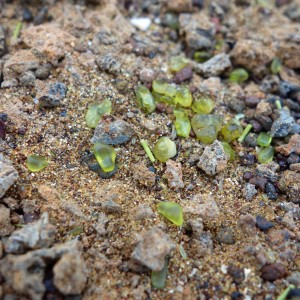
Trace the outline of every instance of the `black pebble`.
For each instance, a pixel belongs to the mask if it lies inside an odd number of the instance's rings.
[[[0,120],[4,122],[6,122],[8,117],[9,116],[5,113],[0,113]]]
[[[290,164],[288,165],[298,163],[300,160],[299,156],[297,154],[293,153],[291,153],[287,159],[287,163]]]
[[[235,293],[234,291],[231,295],[231,300],[242,300],[244,299],[244,295],[241,293],[237,291]]]
[[[265,219],[263,216],[257,215],[256,218],[256,226],[261,230],[265,232],[267,231],[275,225],[271,222]]]
[[[278,197],[278,195],[276,191],[275,187],[271,182],[267,182],[265,186],[265,190],[269,199],[272,200],[276,200]]]
[[[256,160],[255,156],[251,154],[247,154],[243,156],[240,159],[240,164],[243,166],[249,166],[254,164]]]
[[[29,22],[33,20],[33,16],[31,10],[30,12],[29,8],[25,7],[23,10],[23,16],[22,14],[23,20],[24,21]]]
[[[291,289],[288,294],[286,299],[297,300],[299,300],[300,298],[300,289],[298,288],[293,288],[295,289]]]

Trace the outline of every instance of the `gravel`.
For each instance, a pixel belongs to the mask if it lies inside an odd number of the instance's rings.
[[[62,102],[66,96],[67,90],[67,88],[65,84],[60,82],[56,82],[45,86],[43,89],[38,91],[36,98],[38,99],[40,107],[51,108],[62,105]]]
[[[168,186],[172,189],[178,190],[184,187],[184,183],[182,177],[182,166],[180,162],[176,162],[172,160],[168,160],[166,163],[167,169],[166,167],[165,176],[168,182]]]
[[[11,225],[10,218],[10,209],[1,204],[0,205],[0,235],[1,237],[10,235],[14,230],[15,229],[14,226]]]
[[[271,222],[265,219],[263,216],[257,215],[256,218],[256,226],[261,230],[265,232],[272,228],[273,226],[274,228],[274,223]]]
[[[17,180],[19,176],[18,173],[10,161],[6,159],[0,154],[0,198],[2,198],[9,189]]]

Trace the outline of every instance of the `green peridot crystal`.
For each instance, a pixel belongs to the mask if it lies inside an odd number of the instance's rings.
[[[184,110],[176,109],[174,111],[175,118],[176,116],[175,127],[176,131],[178,136],[184,137],[188,137],[190,133],[191,127],[190,121],[188,116],[188,112]]]
[[[176,105],[175,98],[170,96],[164,95],[154,92],[152,92],[152,94],[154,98],[157,103],[163,102],[165,103],[173,106]]]
[[[170,71],[173,72],[177,72],[184,68],[185,67],[189,65],[189,60],[183,56],[174,56],[176,57],[172,57],[170,61]]]
[[[188,88],[186,87],[180,87],[177,91],[175,97],[175,99],[176,103],[184,107],[190,107],[192,104],[192,96]]]
[[[230,143],[240,137],[240,136],[243,132],[243,127],[237,122],[233,120],[232,120],[226,124],[222,127],[221,132],[223,136],[225,141],[228,143]]]
[[[229,153],[230,159],[230,161],[234,161],[235,157],[235,152],[230,145],[226,142],[222,142],[222,145],[224,150],[228,155]]]
[[[146,113],[150,113],[156,110],[156,105],[153,97],[151,93],[147,87],[142,85],[140,86],[138,86],[135,91],[136,96],[139,107]]]
[[[171,97],[174,97],[177,91],[175,86],[172,85],[166,82],[159,80],[154,80],[152,83],[152,91],[159,94]]]
[[[100,103],[94,103],[89,105],[87,112],[85,116],[85,120],[89,128],[95,128],[97,125],[101,117],[104,115],[110,114],[112,109],[112,104],[110,100],[108,99],[106,99]]]
[[[183,222],[183,216],[182,207],[178,204],[174,202],[162,202],[158,204],[158,212],[164,216],[166,218],[173,223],[178,226],[182,226]]]
[[[268,133],[262,132],[261,132],[258,137],[257,139],[257,143],[259,146],[266,147],[270,145],[272,140],[272,138]]]
[[[273,74],[277,74],[281,71],[282,67],[282,62],[280,58],[275,57],[272,62],[271,65],[271,71]]]
[[[229,80],[232,82],[241,83],[245,81],[249,78],[249,74],[248,73],[245,69],[241,68],[236,68],[238,69],[233,70],[230,74]]]
[[[99,142],[94,145],[93,150],[95,156],[100,166],[104,172],[109,172],[113,171],[115,167],[116,151],[110,146],[106,144]]]
[[[202,63],[210,59],[211,58],[211,54],[209,52],[203,51],[198,51],[194,53],[194,60],[199,63]]]
[[[258,154],[258,161],[263,164],[265,164],[271,162],[273,160],[274,152],[274,148],[271,146],[270,146],[263,148]]]
[[[159,271],[152,271],[151,274],[151,283],[154,288],[159,289],[163,289],[165,286],[167,275],[168,259],[166,256],[165,261],[165,263],[163,269]]]
[[[154,156],[161,162],[165,162],[169,159],[173,157],[177,154],[176,145],[176,144],[167,137],[161,137],[157,142],[153,150]]]
[[[208,114],[212,111],[214,107],[214,103],[212,99],[208,97],[201,97],[203,98],[196,99],[192,105],[192,109],[195,113],[202,114]]]
[[[27,157],[27,166],[29,170],[29,171],[33,172],[37,172],[43,169],[48,166],[48,162],[45,157],[33,154]]]

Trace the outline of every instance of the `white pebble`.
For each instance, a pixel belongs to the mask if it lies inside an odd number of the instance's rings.
[[[142,31],[146,31],[150,26],[151,25],[151,21],[150,18],[140,17],[142,18],[132,18],[130,21],[131,24],[137,28]]]

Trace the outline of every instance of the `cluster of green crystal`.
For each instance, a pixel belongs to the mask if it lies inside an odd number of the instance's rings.
[[[176,155],[177,154],[176,145],[174,142],[167,137],[161,137],[157,142],[153,150],[154,155],[158,161],[159,160],[161,162],[165,162]]]
[[[94,145],[93,150],[95,156],[100,166],[104,172],[109,172],[113,171],[115,167],[116,151],[110,146],[106,144],[99,142]]]
[[[192,109],[195,113],[202,114],[210,114],[214,107],[214,102],[211,98],[207,97],[202,97],[197,99],[196,99],[192,105]]]
[[[37,172],[43,169],[48,166],[48,162],[46,158],[45,157],[33,154],[27,157],[27,166],[29,170],[29,171],[33,172]]]
[[[196,135],[197,139],[198,139],[202,142],[208,144],[213,142],[216,138],[222,127],[222,125],[223,117],[218,115],[208,114],[198,114],[194,115],[191,121],[192,128]]]
[[[237,121],[233,120],[232,120],[226,124],[222,127],[221,132],[225,141],[228,143],[230,143],[240,137],[240,136],[243,132],[243,128]]]
[[[174,123],[176,131],[178,136],[184,137],[188,137],[190,133],[191,127],[190,121],[188,115],[188,111],[181,109],[174,109],[174,114],[176,118],[175,122]]]
[[[156,105],[153,96],[149,90],[146,86],[140,85],[142,86],[138,86],[135,91],[136,96],[139,107],[146,113],[150,113],[152,112],[156,109]]]
[[[106,99],[100,103],[94,103],[89,105],[87,112],[85,116],[85,120],[89,128],[95,128],[97,125],[101,117],[104,115],[110,114],[112,109],[112,104],[110,100],[108,99]]]

